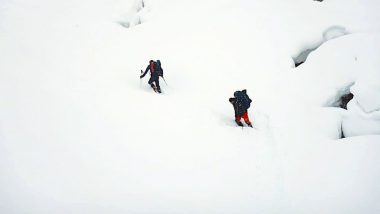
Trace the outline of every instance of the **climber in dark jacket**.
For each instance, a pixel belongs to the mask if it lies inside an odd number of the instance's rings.
[[[149,64],[145,70],[145,71],[140,77],[140,79],[144,77],[150,69],[150,72],[151,76],[148,82],[155,92],[161,93],[161,89],[159,83],[159,77],[162,76],[163,76],[163,69],[162,69],[160,60],[156,60],[158,61],[156,62],[150,59]]]
[[[245,122],[249,127],[253,127],[252,124],[249,119],[248,115],[248,111],[247,111],[250,106],[251,101],[252,101],[247,94],[247,92],[245,89],[241,91],[236,91],[233,98],[229,98],[229,102],[233,105],[235,113],[235,121],[239,126],[243,126],[243,123],[241,122],[241,118],[243,118]]]

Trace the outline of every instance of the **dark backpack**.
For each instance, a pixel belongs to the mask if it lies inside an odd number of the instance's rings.
[[[236,99],[236,103],[239,108],[247,109],[250,108],[250,105],[252,101],[249,97],[246,92],[246,90],[242,90],[244,91],[236,91],[234,94],[234,95]]]
[[[157,71],[158,76],[163,76],[163,69],[162,69],[160,60],[156,60],[158,61],[154,63],[154,68],[156,73]]]

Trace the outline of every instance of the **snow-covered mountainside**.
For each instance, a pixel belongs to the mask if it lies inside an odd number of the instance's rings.
[[[0,0],[0,214],[31,213],[35,214],[66,213],[192,213],[380,213],[380,183],[380,59],[380,3],[376,0],[285,0],[64,0]],[[236,91],[246,89],[253,102],[248,112],[255,128],[235,126],[233,106],[227,101]],[[139,79],[141,69],[145,69],[150,59],[161,60],[166,83],[161,79],[162,94],[154,93],[147,83],[149,77]]]

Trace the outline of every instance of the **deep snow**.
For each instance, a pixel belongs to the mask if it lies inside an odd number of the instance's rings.
[[[378,23],[380,4],[376,0],[354,1],[331,0],[321,2],[300,0],[276,1],[149,0],[142,1],[122,0],[46,1],[2,0],[0,7],[0,212],[7,213],[378,213],[380,209],[379,163],[380,137],[379,52],[380,40]],[[250,116],[256,128],[237,128],[233,120],[233,109],[228,100],[235,90],[246,88],[253,101]],[[137,78],[150,59],[161,59],[168,85],[161,81],[164,94],[154,94],[147,84],[148,76],[141,81]],[[355,95],[345,110],[333,106],[340,96],[350,91]],[[317,46],[303,64],[295,69],[293,59],[303,51]],[[344,29],[344,33],[331,31],[335,29]],[[347,138],[341,139],[342,131]]]

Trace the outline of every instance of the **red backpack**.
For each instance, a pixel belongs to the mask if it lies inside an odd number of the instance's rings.
[[[163,68],[162,70],[160,60],[157,60],[157,62],[153,61],[151,61],[150,65],[150,69],[151,73],[156,72],[157,72],[158,77],[159,76],[163,76]]]

